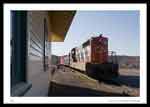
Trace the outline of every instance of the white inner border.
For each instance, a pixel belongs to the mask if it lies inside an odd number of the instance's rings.
[[[146,4],[4,4],[4,18],[3,16],[4,22],[4,70],[4,103],[112,103],[147,103],[147,76],[147,65],[146,61],[147,57],[146,51],[147,37],[146,39],[147,33],[147,26],[146,28],[147,20],[147,8]],[[45,11],[52,10],[100,10],[139,10],[140,12],[140,96],[138,97],[11,97],[10,94],[10,36],[11,32],[10,27],[10,11],[13,10],[47,10]]]

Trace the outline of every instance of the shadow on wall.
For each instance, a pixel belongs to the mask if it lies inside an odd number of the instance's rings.
[[[50,84],[48,96],[84,96],[82,97],[87,96],[115,96],[113,97],[121,96],[129,96],[125,94],[111,93],[106,92],[98,91],[92,89],[79,87],[75,86],[65,85],[59,84],[52,82]]]

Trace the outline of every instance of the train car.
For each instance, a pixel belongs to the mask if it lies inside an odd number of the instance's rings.
[[[118,76],[119,75],[118,70],[118,64],[112,60],[108,60],[109,53],[108,48],[108,38],[104,37],[101,35],[97,37],[93,37],[82,44],[82,46],[73,48],[71,51],[71,55],[70,66],[81,70],[88,75],[94,78],[99,80],[104,79],[108,80]]]
[[[64,57],[62,56],[60,56],[60,64],[64,64]]]
[[[69,65],[70,61],[69,58],[70,60],[69,55],[63,55],[65,56],[60,56],[60,64],[65,65]]]

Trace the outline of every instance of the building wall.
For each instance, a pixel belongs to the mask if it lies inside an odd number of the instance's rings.
[[[51,43],[47,42],[49,33],[50,26],[49,25],[50,22],[49,21],[48,12],[36,11],[31,11],[27,12],[27,33],[28,37],[27,39],[28,43],[28,47],[27,72],[27,81],[32,84],[32,86],[30,90],[24,95],[27,96],[46,96],[48,91],[49,77],[49,70],[48,66],[50,63],[50,44]],[[46,64],[45,66],[46,70],[44,70],[44,35],[46,35],[45,38],[45,51],[46,61],[45,59]],[[44,28],[44,19],[46,22],[45,24],[47,27],[47,34],[44,29],[45,27]]]
[[[60,57],[55,55],[52,55],[51,58],[51,64],[54,65],[60,64]]]
[[[67,31],[67,29],[63,29],[65,25],[65,27],[69,28],[70,24],[65,24],[71,22],[70,18],[73,18],[72,14],[68,20],[67,16],[65,22],[63,26],[58,22],[59,18],[63,22],[62,17],[66,17],[60,12],[57,13],[59,14],[54,14],[50,15],[52,11],[13,11],[11,16],[13,20],[11,20],[12,24],[11,43],[11,50],[12,48],[11,55],[11,96],[47,96],[48,92],[49,82],[51,78],[50,71],[54,69],[51,63],[51,43],[47,41],[51,41],[51,36],[52,38],[53,33],[59,35],[60,37],[63,36],[64,38]],[[61,34],[58,33],[61,32]],[[53,29],[50,28],[52,27]]]

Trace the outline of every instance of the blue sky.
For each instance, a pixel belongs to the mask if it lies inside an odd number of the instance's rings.
[[[116,51],[118,55],[127,55],[136,56],[140,55],[140,43],[139,37],[140,39],[140,34],[139,29],[140,31],[139,11],[77,11],[77,12],[70,27],[68,31],[65,39],[64,42],[53,42],[52,45],[52,54],[59,55],[63,55],[68,54],[69,51],[74,47],[79,46],[88,39],[93,36],[97,36],[101,33],[104,35],[102,36],[108,37],[108,46],[109,50],[111,50]]]

